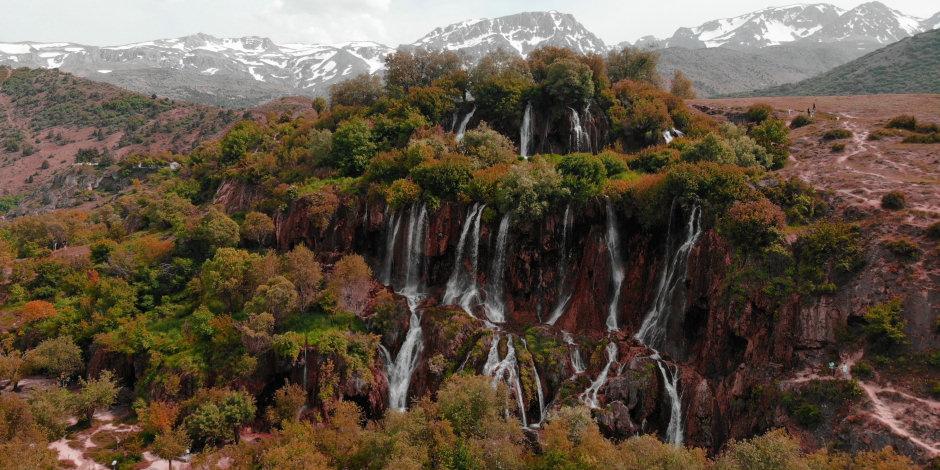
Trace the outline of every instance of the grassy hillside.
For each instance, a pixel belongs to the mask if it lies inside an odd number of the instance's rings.
[[[818,76],[795,83],[769,88],[748,93],[752,96],[842,95],[897,93],[940,93],[940,30],[934,30],[911,37],[873,52]]]
[[[28,205],[57,205],[55,193],[68,187],[70,195],[60,202],[77,203],[72,190],[94,188],[101,181],[102,172],[130,156],[141,154],[178,154],[190,151],[200,142],[217,136],[239,116],[238,112],[133,93],[114,86],[83,79],[57,70],[0,68],[0,182],[0,196],[20,195]],[[31,201],[30,193],[45,201]]]
[[[675,70],[680,70],[692,79],[699,96],[711,97],[771,87],[802,80],[846,63],[875,48],[870,45],[816,44],[804,42],[770,47],[755,51],[742,51],[725,48],[692,49],[680,48],[669,48],[658,51],[660,55],[659,70],[663,77],[671,77]]]

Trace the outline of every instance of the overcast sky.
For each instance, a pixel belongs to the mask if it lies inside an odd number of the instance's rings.
[[[521,12],[552,9],[574,14],[579,21],[610,45],[651,34],[666,38],[679,26],[694,26],[712,19],[730,17],[758,9],[763,4],[748,0],[643,0],[544,0],[532,1],[510,0],[0,0],[0,41],[66,41],[94,45],[117,45],[160,38],[177,37],[199,32],[228,37],[253,35],[270,37],[277,42],[335,43],[356,40],[372,40],[393,46],[413,42],[434,28],[471,18],[492,17]],[[940,10],[940,5],[934,0],[886,0],[884,4],[914,16],[928,17]],[[832,0],[833,4],[848,9],[858,4],[861,0]],[[787,4],[786,0],[775,3],[770,0],[767,5]]]

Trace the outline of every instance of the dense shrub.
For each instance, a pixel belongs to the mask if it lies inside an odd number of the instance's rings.
[[[905,332],[906,322],[902,317],[903,307],[900,297],[889,301],[869,307],[864,317],[866,321],[865,331],[874,346],[887,350],[908,344],[908,339]]]
[[[929,225],[925,231],[926,236],[931,239],[936,240],[940,239],[940,222],[935,222]]]
[[[641,152],[633,158],[628,161],[628,167],[632,170],[647,173],[656,173],[679,159],[679,151],[669,148],[663,148],[661,149],[652,149]]]
[[[890,238],[882,241],[880,244],[897,257],[902,260],[910,262],[915,261],[920,257],[920,251],[915,243],[911,239],[904,237],[898,237],[896,238]]]
[[[853,136],[853,132],[847,129],[840,128],[838,129],[832,129],[827,131],[822,135],[822,139],[827,141],[836,140],[847,139]]]
[[[828,205],[817,191],[810,185],[795,177],[784,180],[774,179],[765,182],[761,187],[762,192],[772,201],[783,209],[787,217],[788,223],[802,225],[813,221],[828,213],[829,209]]]
[[[838,143],[833,143],[830,148],[830,150],[834,153],[840,153],[844,151],[847,145],[843,142],[836,142]]]
[[[804,427],[815,428],[822,422],[825,416],[831,416],[840,408],[861,398],[864,392],[857,382],[845,380],[812,380],[795,391],[784,395],[783,404],[789,413]]]
[[[888,128],[899,129],[903,129],[913,131],[917,128],[917,120],[915,116],[909,115],[899,115],[889,120],[886,126]]]
[[[393,209],[400,209],[415,203],[420,197],[421,193],[421,189],[418,185],[411,181],[406,179],[398,179],[393,182],[386,191],[386,201],[389,207]]]
[[[562,176],[562,181],[564,186],[575,200],[583,201],[599,194],[603,183],[607,175],[603,161],[598,157],[588,154],[573,154],[563,157],[558,166],[558,170]]]
[[[773,108],[769,104],[763,103],[757,103],[750,106],[745,112],[744,116],[747,121],[753,123],[758,124],[770,119],[773,115]]]
[[[931,144],[940,143],[940,133],[934,132],[929,134],[913,135],[905,137],[903,140],[904,143],[927,144]]]
[[[795,129],[799,128],[804,127],[813,123],[814,121],[813,119],[805,114],[799,114],[791,121],[790,125],[791,129]]]
[[[384,96],[385,91],[381,76],[366,74],[362,74],[354,78],[350,79],[331,85],[329,91],[330,101],[331,105],[337,106],[371,106]]]
[[[487,167],[503,163],[507,163],[516,159],[517,155],[512,141],[498,132],[489,128],[486,123],[482,123],[475,129],[467,131],[458,146],[460,152],[476,161],[479,167]]]
[[[904,193],[899,191],[890,191],[883,196],[881,200],[881,207],[888,210],[900,210],[906,208],[906,198]]]
[[[411,177],[422,189],[428,197],[440,200],[453,198],[465,190],[472,177],[472,171],[473,165],[472,161],[465,157],[450,156],[437,161],[422,163],[411,170]]]
[[[353,119],[344,122],[338,127],[332,138],[331,160],[342,173],[347,176],[357,176],[362,174],[370,160],[376,153],[376,146],[373,140],[372,129],[369,123],[363,119]]]
[[[789,131],[784,122],[777,119],[767,119],[750,130],[750,136],[770,154],[773,162],[769,169],[779,169],[783,167],[789,154],[789,147],[791,142],[789,136]]]
[[[761,198],[753,201],[735,202],[721,220],[719,226],[719,232],[744,251],[756,251],[768,246],[780,239],[782,235],[781,231],[785,221],[783,212],[769,200]]]
[[[841,223],[819,222],[809,227],[807,231],[800,235],[794,245],[794,254],[797,261],[796,270],[793,275],[803,292],[814,293],[832,293],[835,289],[835,278],[859,270],[865,263],[865,253],[860,230],[857,226]]]

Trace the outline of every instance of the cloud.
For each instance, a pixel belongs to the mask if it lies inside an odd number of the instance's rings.
[[[371,40],[380,42],[388,39],[385,17],[391,6],[391,0],[351,0],[347,1],[309,0],[273,0],[255,13],[255,17],[268,24],[269,28],[274,28],[294,41],[320,43],[332,43],[356,40]]]

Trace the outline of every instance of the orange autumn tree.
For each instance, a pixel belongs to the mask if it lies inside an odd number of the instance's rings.
[[[55,306],[47,301],[39,300],[34,300],[26,303],[20,310],[20,317],[25,323],[29,323],[51,317],[55,316],[56,312]]]

